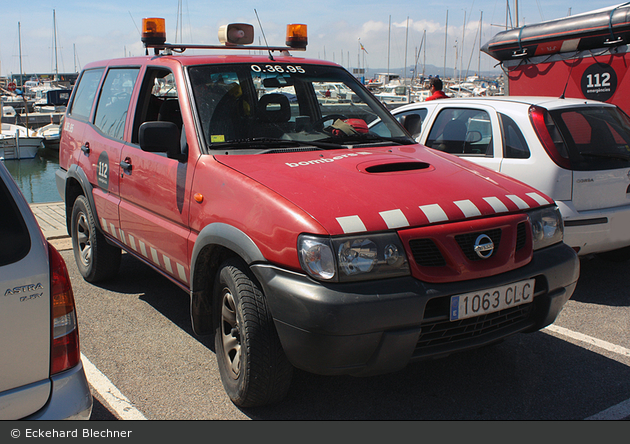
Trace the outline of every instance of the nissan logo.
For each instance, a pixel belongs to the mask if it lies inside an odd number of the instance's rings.
[[[482,234],[477,237],[473,248],[476,254],[482,259],[487,259],[493,254],[494,250],[494,244],[492,240],[487,234]]]

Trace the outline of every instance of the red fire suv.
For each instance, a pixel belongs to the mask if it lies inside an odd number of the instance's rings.
[[[198,334],[215,334],[216,354],[223,384],[232,401],[239,406],[255,406],[280,401],[288,392],[293,367],[320,374],[372,375],[399,370],[408,363],[492,343],[517,332],[533,332],[553,322],[573,292],[580,272],[576,253],[563,242],[562,218],[552,199],[521,182],[441,152],[418,145],[400,123],[350,73],[333,63],[290,56],[289,51],[306,48],[305,25],[287,26],[287,47],[252,47],[252,25],[230,25],[220,28],[220,46],[166,44],[163,19],[143,20],[146,56],[91,63],[80,74],[64,119],[57,184],[66,205],[67,222],[79,271],[89,283],[113,277],[118,270],[122,250],[151,266],[190,294],[192,328]],[[380,118],[388,130],[375,135],[366,125]],[[210,50],[214,55],[179,55],[190,47]],[[337,85],[337,94],[326,95],[324,85]]]

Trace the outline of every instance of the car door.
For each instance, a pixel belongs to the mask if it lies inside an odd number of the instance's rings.
[[[502,140],[499,121],[493,107],[470,104],[452,104],[445,100],[436,106],[436,110],[428,116],[427,121],[423,126],[419,141],[427,147],[450,153],[499,172],[501,163],[502,151]]]
[[[172,71],[162,68],[147,67],[138,98],[130,142],[122,147],[120,183],[120,207],[121,241],[131,249],[168,275],[177,282],[186,286],[188,282],[189,272],[189,263],[187,258],[188,220],[189,210],[188,206],[193,166],[185,159],[175,159],[167,157],[165,153],[146,152],[141,149],[138,142],[139,126],[146,121],[169,121],[175,123],[181,133],[185,134],[186,130],[183,126],[177,87]]]
[[[120,172],[120,159],[128,116],[128,111],[139,70],[137,66],[108,69],[101,88],[92,124],[86,128],[83,135],[84,145],[84,153],[89,159],[86,173],[93,187],[93,195],[97,214],[102,229],[116,238],[120,237],[118,208],[120,196],[119,184]]]

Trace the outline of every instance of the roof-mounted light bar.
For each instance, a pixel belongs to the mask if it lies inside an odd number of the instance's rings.
[[[160,45],[166,43],[166,36],[165,19],[161,18],[142,18],[142,32],[141,39],[147,48],[149,44],[150,45]]]
[[[230,24],[221,26],[218,33],[219,41],[227,46],[236,45],[247,45],[252,43],[254,39],[254,30],[251,24],[238,23],[240,24]]]
[[[286,32],[286,45],[294,49],[306,48],[308,42],[307,35],[307,24],[288,24]]]
[[[220,27],[218,35],[221,45],[177,44],[166,43],[165,19],[161,18],[144,18],[142,22],[142,41],[146,49],[154,47],[156,55],[160,49],[165,50],[170,50],[174,52],[183,52],[187,49],[235,49],[260,50],[286,52],[292,50],[305,51],[307,44],[307,26],[303,24],[297,24],[287,25],[286,46],[279,47],[265,46],[248,46],[254,41],[254,30],[252,25],[242,23],[225,25]]]

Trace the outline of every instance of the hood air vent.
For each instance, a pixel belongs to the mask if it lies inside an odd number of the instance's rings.
[[[422,162],[397,162],[393,163],[389,163],[374,165],[365,168],[365,171],[369,173],[386,173],[401,172],[419,170],[423,170],[428,168],[431,166],[429,164]]]

